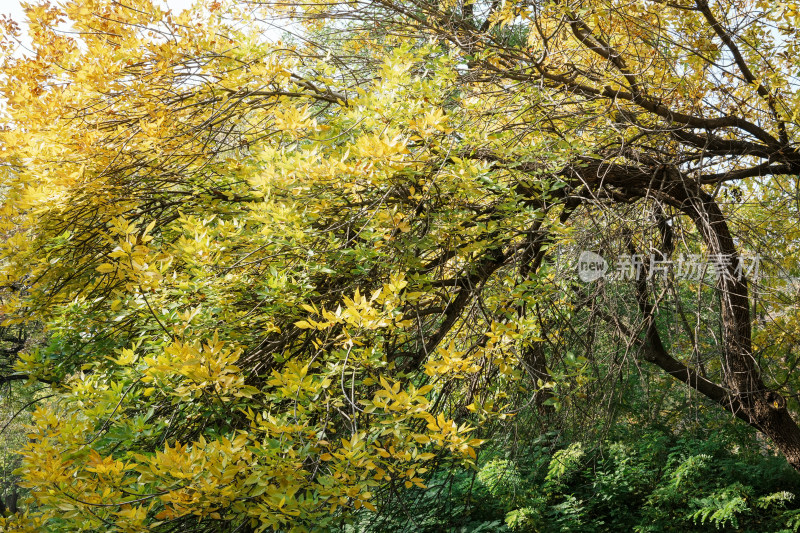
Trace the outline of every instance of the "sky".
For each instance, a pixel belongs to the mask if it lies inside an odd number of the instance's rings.
[[[0,13],[5,14],[10,14],[12,19],[21,23],[24,19],[24,14],[19,0],[0,0]],[[193,0],[160,0],[166,4],[173,10],[177,12],[187,8],[193,4]],[[36,0],[26,0],[30,3],[37,3]]]
[[[15,22],[19,23],[22,28],[24,36],[25,32],[25,15],[20,0],[0,0],[0,14],[10,15]],[[175,12],[179,12],[190,7],[196,0],[159,0]],[[27,3],[36,4],[38,0],[27,0]],[[201,2],[204,0],[197,0],[196,1]],[[23,37],[23,41],[26,39]]]

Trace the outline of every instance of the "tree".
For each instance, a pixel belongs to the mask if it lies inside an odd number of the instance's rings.
[[[762,432],[796,469],[800,466],[800,431],[792,418],[795,358],[782,346],[753,348],[754,309],[773,318],[787,289],[776,282],[759,290],[757,308],[748,281],[734,269],[741,250],[785,236],[785,259],[794,258],[796,225],[772,211],[781,205],[796,215],[797,99],[792,73],[797,33],[785,22],[796,13],[790,5],[579,2],[481,4],[402,2],[279,5],[245,8],[214,3],[177,16],[144,0],[122,3],[102,0],[28,7],[32,54],[11,54],[17,29],[5,20],[3,167],[3,280],[14,291],[3,303],[4,327],[44,323],[46,341],[16,354],[15,372],[2,378],[50,382],[59,396],[38,408],[20,472],[37,505],[5,527],[139,531],[321,529],[397,490],[424,486],[426,473],[447,463],[473,463],[483,436],[531,406],[543,427],[568,422],[587,392],[599,394],[621,358],[633,353]],[[679,239],[685,250],[723,258],[727,269],[716,287],[698,281],[695,333],[665,334],[663,293],[679,285],[642,276],[623,288],[579,285],[555,253],[600,244],[672,257]],[[263,24],[283,15],[300,27],[295,38],[269,39]],[[720,192],[759,200],[740,207],[721,204]],[[782,342],[793,346],[793,308],[788,308]],[[717,346],[697,330],[721,326]],[[756,339],[772,336],[775,325],[757,323]]]

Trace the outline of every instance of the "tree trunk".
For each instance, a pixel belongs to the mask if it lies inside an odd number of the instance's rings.
[[[691,218],[705,240],[710,255],[727,260],[726,271],[718,275],[718,286],[721,296],[722,320],[724,337],[722,366],[724,383],[732,400],[731,405],[735,405],[744,413],[736,413],[767,436],[784,455],[793,468],[800,471],[800,429],[786,408],[786,401],[778,392],[767,389],[761,377],[760,372],[752,353],[751,322],[747,280],[743,272],[737,272],[736,267],[740,258],[724,216],[715,200],[698,186],[689,187],[685,179],[679,179],[680,183],[672,188],[669,195],[678,201],[678,208]]]

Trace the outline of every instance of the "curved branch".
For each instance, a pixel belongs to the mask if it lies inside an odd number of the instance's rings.
[[[774,97],[765,86],[763,82],[759,82],[753,74],[730,34],[715,17],[711,11],[709,6],[707,0],[696,0],[696,4],[697,8],[703,15],[731,53],[738,68],[745,80],[750,84],[756,86],[756,91],[766,102],[778,126],[781,143],[785,145],[789,144],[785,123],[780,118],[774,105]]]

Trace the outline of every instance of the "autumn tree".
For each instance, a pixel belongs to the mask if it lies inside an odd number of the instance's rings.
[[[686,360],[686,354],[670,353],[660,337],[654,287],[642,279],[634,285],[634,303],[641,311],[641,328],[629,328],[610,317],[608,323],[631,337],[642,331],[642,357],[766,434],[796,467],[800,462],[800,434],[778,386],[794,392],[789,376],[767,387],[761,369],[775,362],[760,357],[768,342],[755,349],[752,336],[753,315],[748,279],[735,271],[743,248],[759,244],[754,227],[774,229],[777,219],[796,216],[794,177],[798,170],[795,60],[797,8],[794,4],[734,3],[605,2],[497,3],[484,4],[375,2],[327,9],[325,17],[363,17],[364,9],[398,34],[434,37],[463,59],[460,80],[466,85],[519,103],[501,108],[508,122],[499,129],[509,140],[497,149],[489,143],[466,143],[458,155],[525,175],[550,176],[564,183],[555,195],[563,206],[562,218],[596,209],[634,203],[651,208],[650,230],[660,232],[659,258],[674,252],[674,234],[689,222],[703,241],[707,256],[726,259],[718,287],[721,334],[716,380]],[[554,173],[529,156],[526,133],[554,147],[570,146],[563,165]],[[754,192],[757,208],[728,213],[718,198],[721,188],[741,195],[742,187]],[[771,295],[762,303],[767,314],[786,313],[786,301]],[[780,268],[794,260],[794,243],[781,246]],[[795,226],[777,223],[779,231],[795,235]],[[636,250],[627,231],[621,231],[627,247]],[[768,294],[781,289],[773,285],[761,287]],[[700,351],[696,337],[692,352]],[[516,190],[525,191],[524,181]]]
[[[522,412],[533,412],[544,428],[563,423],[586,391],[603,395],[602,380],[589,382],[584,367],[606,376],[611,367],[594,354],[650,365],[762,432],[796,469],[800,463],[800,432],[794,420],[794,303],[778,280],[754,288],[734,267],[744,248],[778,242],[786,266],[795,259],[797,147],[796,42],[793,5],[583,1],[543,3],[374,2],[237,5],[210,4],[178,15],[144,0],[123,3],[101,0],[28,6],[31,53],[13,52],[19,29],[6,20],[1,86],[7,103],[2,134],[3,328],[44,324],[43,341],[14,351],[14,368],[1,379],[49,383],[57,395],[37,408],[19,471],[34,503],[3,526],[23,530],[220,531],[325,529],[359,508],[374,510],[377,496],[425,485],[427,474],[445,464],[471,465],[484,438]],[[690,306],[675,280],[642,276],[619,290],[577,282],[573,266],[581,247],[606,246],[671,258],[679,244],[689,251],[725,258],[726,273],[688,288],[700,301],[694,330],[665,337],[665,293]],[[742,205],[720,201],[724,194],[759,200]],[[276,24],[291,32],[278,39],[269,27]],[[720,326],[715,345],[704,331]]]

